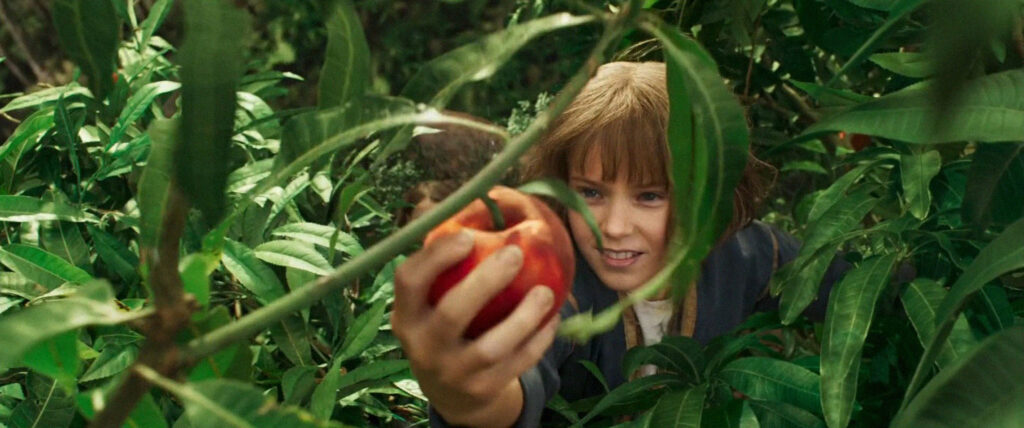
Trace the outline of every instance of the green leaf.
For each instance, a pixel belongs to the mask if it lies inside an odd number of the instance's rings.
[[[109,271],[116,274],[123,280],[128,283],[136,283],[139,277],[137,270],[140,261],[137,255],[115,237],[96,227],[88,225],[87,230],[97,254],[106,266]]]
[[[849,2],[855,5],[865,8],[888,12],[888,11],[892,10],[897,1],[894,0],[849,0]]]
[[[173,4],[173,0],[157,0],[150,8],[147,16],[140,25],[141,35],[140,46],[147,46],[151,38],[159,28],[170,11]]]
[[[627,377],[644,364],[654,364],[660,368],[669,370],[679,375],[684,380],[691,383],[697,383],[702,381],[702,374],[706,365],[701,345],[692,338],[683,336],[664,337],[661,342],[648,346],[638,346],[629,350],[623,358],[623,375]]]
[[[415,106],[409,99],[369,94],[357,96],[341,105],[295,116],[286,122],[282,131],[281,148],[279,154],[275,157],[273,171],[278,172],[307,153],[313,148],[327,143],[343,132],[365,123],[405,114],[416,112]],[[312,170],[318,171],[326,164],[327,158],[322,157],[314,160]],[[354,142],[350,140],[344,144],[339,144],[332,152],[342,149]],[[365,137],[368,133],[357,137]]]
[[[579,193],[571,189],[564,181],[556,179],[543,179],[530,182],[517,187],[518,190],[529,194],[547,196],[555,199],[570,209],[580,214],[596,238],[598,246],[603,247],[602,235],[596,220],[585,201]]]
[[[87,382],[107,378],[118,374],[130,367],[137,357],[139,352],[138,346],[134,344],[129,344],[122,346],[108,346],[104,348],[100,355],[89,367],[79,380],[81,382]]]
[[[760,428],[824,428],[827,426],[817,416],[805,410],[788,403],[778,402],[769,402],[758,400],[749,400],[747,402],[757,417]]]
[[[113,2],[107,1],[75,0],[53,0],[53,16],[55,28],[62,46],[72,60],[80,66],[89,79],[89,87],[99,100],[103,99],[114,87],[113,76],[119,40],[120,21],[116,15]]]
[[[391,375],[408,369],[408,360],[381,360],[360,366],[348,373],[343,375],[341,371],[341,359],[335,359],[323,381],[318,385],[313,394],[310,405],[310,410],[314,416],[324,419],[330,418],[338,399],[338,391],[343,388],[347,388],[368,380],[379,380]]]
[[[22,244],[11,244],[0,249],[0,262],[12,270],[52,290],[66,283],[84,284],[93,280],[92,275],[53,254],[36,247]]]
[[[998,197],[1001,183],[1008,178],[1015,167],[1019,170],[1024,162],[1024,144],[1014,143],[1007,144],[986,144],[978,146],[973,156],[967,175],[967,181],[961,213],[965,220],[972,223],[979,229],[983,229],[987,227],[998,210],[1005,207],[1008,202]],[[1010,211],[1006,217],[1016,218],[1020,216],[1020,209],[1014,210],[1012,208],[1005,211]],[[1003,195],[1013,198],[1011,190],[1009,195]]]
[[[64,387],[72,387],[76,384],[76,380],[81,362],[78,356],[77,347],[77,331],[67,331],[38,343],[26,352],[23,358],[24,364],[35,372],[52,378]]]
[[[221,255],[218,253],[213,253],[203,251],[187,255],[179,264],[179,270],[181,277],[183,287],[185,292],[193,295],[198,303],[204,306],[210,304],[210,276],[216,268],[220,265]]]
[[[178,55],[182,85],[182,113],[180,138],[175,145],[173,159],[175,182],[191,203],[202,212],[208,224],[216,224],[221,218],[224,211],[226,181],[229,171],[228,157],[233,131],[237,84],[244,70],[245,42],[250,20],[247,13],[227,0],[185,0],[185,40]]]
[[[585,426],[591,420],[599,415],[604,411],[614,406],[634,400],[639,397],[647,399],[651,397],[652,390],[656,393],[673,388],[682,388],[688,386],[675,375],[667,374],[655,374],[637,379],[623,384],[602,397],[587,414],[579,422],[579,426]]]
[[[853,184],[859,180],[868,172],[885,161],[881,159],[869,163],[856,166],[837,179],[817,196],[807,218],[808,222],[813,222],[819,219],[823,214],[840,200],[846,197],[847,192]]]
[[[894,73],[913,78],[924,78],[931,77],[935,72],[933,64],[927,54],[918,52],[892,52],[890,53],[880,53],[869,56],[869,60],[881,67]]]
[[[327,43],[323,67],[321,68],[318,95],[320,109],[339,106],[368,90],[370,86],[371,72],[369,47],[360,22],[359,17],[351,0],[331,0],[327,4],[328,15],[325,20],[327,32]]]
[[[147,248],[156,248],[161,232],[163,215],[170,186],[172,163],[172,153],[175,143],[179,138],[179,120],[161,120],[151,122],[147,131],[152,142],[148,159],[139,181],[139,188],[137,198],[140,214],[140,247]]]
[[[132,411],[128,418],[122,426],[122,428],[167,428],[167,423],[162,410],[153,398],[152,394],[146,393]],[[79,408],[83,415],[90,419],[94,418],[95,410],[93,407],[94,402],[104,402],[106,399],[105,394],[109,395],[109,388],[99,388],[77,395],[76,400]],[[114,386],[109,383],[108,386]]]
[[[893,30],[896,29],[896,25],[926,2],[928,0],[897,0],[892,3],[892,7],[889,10],[890,14],[886,21],[874,31],[871,35],[853,54],[833,76],[826,85],[833,86],[843,76],[850,70],[860,65]]]
[[[905,410],[897,415],[892,424],[893,428],[974,428],[1014,428],[1024,425],[1024,382],[1019,381],[1024,378],[1024,327],[1018,326],[1002,331],[986,339],[958,364],[943,370],[925,386]]]
[[[0,221],[17,222],[49,221],[56,220],[75,222],[96,222],[95,217],[77,208],[55,201],[47,201],[37,198],[26,196],[0,195]]]
[[[314,362],[311,357],[309,337],[309,331],[306,324],[303,319],[299,314],[292,314],[270,328],[270,333],[278,347],[292,363],[299,366],[312,365]]]
[[[68,222],[55,221],[43,225],[40,232],[40,241],[45,249],[60,257],[64,260],[76,266],[87,266],[89,263],[89,248],[76,224]]]
[[[195,382],[211,379],[228,378],[249,381],[251,377],[253,355],[248,343],[237,343],[201,360],[188,374],[188,381]],[[228,313],[227,307],[222,305],[210,306],[205,313],[192,317],[200,319],[194,321],[189,331],[185,335],[187,340],[229,324],[235,321]]]
[[[827,170],[818,163],[814,161],[793,161],[785,163],[780,170],[781,172],[794,171],[800,171],[818,174],[828,176],[829,174]]]
[[[5,294],[12,294],[30,300],[40,296],[51,290],[39,284],[26,278],[21,274],[14,272],[0,272],[0,293]]]
[[[128,99],[125,106],[115,124],[111,130],[108,148],[114,144],[119,142],[129,127],[133,125],[149,108],[153,102],[158,96],[178,90],[181,86],[179,82],[165,81],[160,81],[147,84],[141,88]]]
[[[334,227],[314,223],[302,222],[297,223],[292,223],[279,227],[272,232],[273,236],[285,237],[309,244],[330,248],[332,234],[337,233],[337,238],[333,248],[338,251],[353,256],[361,254],[364,250],[362,246],[359,242],[353,235],[340,231]]]
[[[575,16],[565,13],[558,13],[524,23],[515,25],[458,48],[433,59],[419,70],[408,82],[401,92],[401,96],[417,102],[424,102],[436,108],[444,107],[461,87],[468,83],[488,79],[521,48],[534,39],[549,32],[593,22],[593,18]]]
[[[416,72],[401,91],[401,96],[417,102],[422,102],[439,109],[445,107],[455,95],[460,88],[469,83],[488,79],[519,50],[536,38],[553,31],[593,22],[593,17],[579,17],[564,13],[558,13],[515,25],[453,50],[432,60]],[[392,153],[402,150],[412,136],[413,127],[407,126],[398,131],[381,150],[378,159],[386,157]]]
[[[936,313],[936,325],[951,324],[953,320],[953,315],[961,309],[969,296],[981,289],[984,285],[1005,273],[1024,268],[1024,241],[1024,218],[1009,226],[994,240],[983,248],[979,254],[952,286],[949,293],[943,301]]]
[[[27,376],[26,384],[28,393],[28,398],[20,403],[13,411],[9,423],[11,428],[64,428],[69,426],[75,414],[75,405],[72,396],[54,380],[34,373],[30,371]]]
[[[782,294],[780,305],[780,316],[784,324],[792,323],[815,298],[822,279],[835,254],[827,247],[833,240],[856,227],[863,218],[877,203],[878,199],[871,196],[872,188],[868,186],[862,186],[849,194],[830,208],[816,221],[808,226],[807,237],[794,260],[780,269],[772,278],[771,290],[773,294]]]
[[[1024,246],[1019,244],[1024,241],[1024,218],[1009,226],[994,240],[984,247],[978,255],[952,286],[936,312],[935,322],[937,327],[934,335],[930,340],[918,364],[905,396],[902,409],[905,409],[923,381],[925,371],[929,370],[942,346],[949,336],[956,320],[955,316],[962,308],[968,298],[989,282],[1001,275],[1024,267]]]
[[[225,379],[212,380],[189,384],[181,384],[159,376],[151,369],[142,369],[154,383],[178,397],[185,404],[185,416],[189,422],[191,428],[268,428],[291,427],[297,428],[316,427],[342,427],[337,423],[318,420],[303,410],[289,406],[278,406],[272,398],[264,396],[261,391],[243,382]]]
[[[315,366],[296,366],[288,369],[281,377],[281,388],[284,398],[284,404],[300,405],[311,394],[317,385],[317,381],[316,376],[319,368]]]
[[[272,240],[259,245],[253,251],[256,257],[270,264],[304,270],[321,276],[330,274],[332,267],[320,253],[313,249],[294,241],[282,240]]]
[[[906,313],[916,331],[922,346],[927,346],[935,331],[935,312],[947,294],[947,290],[934,280],[919,278],[911,282],[903,293],[901,299]],[[950,336],[942,346],[936,361],[940,368],[947,368],[964,357],[977,343],[965,317],[961,315],[954,324]]]
[[[671,392],[663,395],[651,412],[651,417],[648,426],[660,428],[699,428],[701,424],[701,419],[705,398],[706,384],[700,384],[684,391]]]
[[[904,198],[912,215],[919,219],[926,219],[931,203],[931,194],[929,188],[931,180],[937,175],[941,168],[941,156],[937,150],[931,150],[921,154],[901,155],[901,174]]]
[[[113,292],[105,282],[94,282],[77,288],[75,293],[69,298],[44,302],[0,318],[0,337],[5,337],[5,346],[0,347],[0,366],[14,367],[20,364],[25,353],[37,344],[63,333],[91,325],[115,325],[139,318],[145,313],[122,311],[113,301]]]
[[[789,83],[806,93],[824,106],[850,106],[862,103],[874,99],[870,96],[861,94],[851,91],[832,88],[812,83],[790,80]]]
[[[230,239],[226,239],[223,253],[222,262],[229,272],[236,277],[243,286],[255,295],[257,300],[264,305],[282,296],[286,293],[284,286],[272,269],[259,260],[253,251],[244,245]]]
[[[821,414],[820,379],[818,375],[804,368],[790,362],[764,357],[748,357],[735,360],[727,365],[719,372],[719,377],[736,389],[753,399],[790,403],[804,410]]]
[[[889,138],[910,143],[929,144],[965,141],[997,142],[1017,140],[1024,132],[1024,70],[1012,70],[982,77],[966,83],[958,102],[942,116],[943,127],[938,131],[933,128],[936,111],[935,100],[930,92],[933,85],[916,85],[856,106],[820,121],[806,130],[803,135],[842,131]]]
[[[376,337],[381,326],[385,322],[386,300],[380,300],[375,302],[371,308],[359,315],[346,330],[346,336],[338,354],[335,358],[343,361],[359,355],[373,340]]]
[[[20,96],[12,100],[2,108],[0,108],[0,113],[16,110],[35,107],[54,102],[61,98],[70,99],[81,97],[92,97],[92,92],[85,88],[74,84],[69,85],[44,89],[28,94]],[[47,108],[34,113],[37,114],[45,111],[52,115],[53,111]]]
[[[848,272],[835,286],[830,295],[822,340],[821,363],[821,405],[829,428],[846,428],[855,405],[862,350],[874,315],[876,303],[889,282],[890,274],[897,260],[899,254],[895,252],[866,259]]]

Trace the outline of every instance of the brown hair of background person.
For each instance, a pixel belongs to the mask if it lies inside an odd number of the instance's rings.
[[[666,132],[668,124],[669,100],[666,84],[666,69],[663,62],[620,62],[603,65],[588,83],[587,87],[553,123],[550,132],[528,152],[522,164],[522,175],[525,180],[553,177],[568,181],[572,168],[582,169],[587,154],[601,153],[603,179],[614,180],[619,171],[628,171],[628,182],[640,185],[671,184],[661,182],[670,176],[670,155]],[[757,209],[767,194],[776,172],[773,167],[748,153],[748,162],[734,193],[733,202],[733,217],[724,237],[750,223],[756,215]],[[608,105],[623,106],[617,109],[609,109]]]
[[[486,165],[505,146],[501,136],[475,129],[453,124],[440,124],[430,126],[437,132],[427,132],[416,135],[413,139],[407,155],[418,167],[427,173],[428,179],[417,184],[404,193],[403,200],[409,205],[400,209],[396,216],[396,223],[401,226],[418,217],[445,198]],[[443,114],[492,125],[489,121],[466,113],[444,110]],[[507,182],[514,181],[515,170],[502,181]]]

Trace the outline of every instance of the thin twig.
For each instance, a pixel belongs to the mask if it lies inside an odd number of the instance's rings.
[[[0,57],[5,57],[8,59],[3,62],[7,65],[11,72],[20,83],[26,88],[30,87],[33,83],[15,63],[15,62],[10,60],[11,58],[9,54],[3,49],[3,45],[0,43]]]
[[[36,78],[40,82],[49,80],[48,75],[38,63],[33,56],[31,51],[25,42],[19,27],[15,26],[8,16],[2,0],[0,0],[0,21],[9,31],[13,40],[24,53],[24,59],[28,64]]]

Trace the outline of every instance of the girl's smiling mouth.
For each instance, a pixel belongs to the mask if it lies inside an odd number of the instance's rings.
[[[626,267],[634,264],[643,253],[641,252],[626,250],[615,250],[607,249],[601,250],[597,250],[601,255],[604,262],[608,265],[614,267]]]

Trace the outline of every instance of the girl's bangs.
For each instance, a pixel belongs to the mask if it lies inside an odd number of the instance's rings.
[[[644,187],[653,186],[665,186],[669,183],[667,166],[669,154],[667,148],[664,124],[650,118],[642,118],[635,114],[628,114],[606,121],[596,121],[605,125],[588,129],[575,138],[568,153],[570,172],[578,173],[583,171],[591,156],[600,156],[602,177],[602,181],[613,181],[623,175],[631,185]]]

